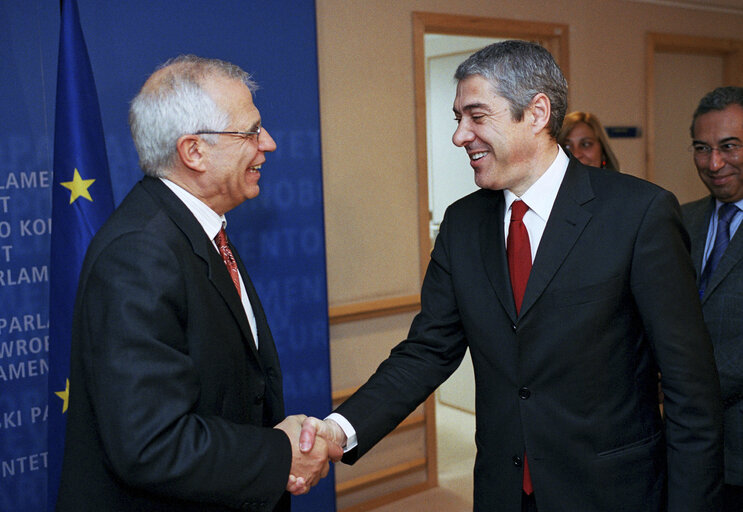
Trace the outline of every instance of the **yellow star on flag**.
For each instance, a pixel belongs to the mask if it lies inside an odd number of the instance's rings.
[[[64,391],[59,391],[54,393],[63,400],[63,407],[62,412],[63,414],[67,411],[69,399],[69,379],[66,379],[66,387]]]
[[[79,197],[83,197],[92,202],[93,201],[88,189],[96,179],[82,179],[76,167],[74,171],[73,181],[61,182],[60,184],[71,191],[70,204],[71,204]]]

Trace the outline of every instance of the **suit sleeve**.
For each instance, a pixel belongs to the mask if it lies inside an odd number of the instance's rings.
[[[695,283],[695,274],[688,253],[689,239],[681,223],[678,203],[670,193],[662,191],[651,201],[640,226],[632,263],[631,285],[635,300],[662,376],[666,422],[669,511],[698,511],[717,510],[722,477],[722,444],[720,391],[711,342],[704,323]]]
[[[177,262],[179,257],[166,243],[151,235],[140,232],[123,235],[105,247],[93,263],[86,279],[81,282],[77,332],[82,343],[86,380],[99,433],[110,470],[129,485],[153,493],[185,500],[218,503],[237,508],[246,502],[265,503],[263,510],[271,510],[284,492],[291,463],[291,446],[285,434],[279,430],[231,422],[218,415],[196,414],[202,384],[189,351],[196,349],[188,343],[189,309],[200,306],[187,303],[184,272]]]
[[[364,385],[335,411],[345,417],[353,426],[356,431],[358,443],[357,448],[348,452],[342,460],[347,463],[353,463],[390,432],[454,372],[461,362],[467,347],[460,319],[452,282],[447,251],[447,220],[442,223],[425,277],[421,293],[421,312],[415,317],[406,340],[397,345],[388,357]]]

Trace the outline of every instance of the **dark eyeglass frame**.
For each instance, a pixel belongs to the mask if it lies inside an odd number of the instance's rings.
[[[704,144],[693,144],[688,148],[694,155],[695,157],[704,158],[709,158],[716,149],[720,155],[730,158],[737,158],[742,148],[743,150],[743,145],[731,142],[729,143],[724,143],[717,147],[711,146]]]
[[[254,131],[213,131],[201,130],[196,132],[195,135],[209,134],[224,135],[238,135],[246,137],[246,138],[254,134],[257,140],[262,130],[262,127],[258,127],[258,129]]]

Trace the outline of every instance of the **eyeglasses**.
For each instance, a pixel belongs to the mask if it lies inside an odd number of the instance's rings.
[[[228,135],[238,135],[247,138],[254,135],[257,141],[262,130],[262,127],[259,126],[256,131],[205,131],[207,130],[198,131],[194,134],[199,135],[205,134]]]
[[[737,159],[740,155],[743,145],[734,143],[725,143],[718,147],[714,147],[704,144],[692,144],[689,150],[693,153],[695,158],[709,158],[713,151],[717,150],[722,158],[723,157],[733,159]]]

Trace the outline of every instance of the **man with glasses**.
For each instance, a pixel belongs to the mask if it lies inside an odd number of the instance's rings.
[[[145,177],[136,185],[91,242],[81,273],[73,322],[70,394],[65,450],[57,511],[222,511],[238,509],[262,512],[289,511],[289,493],[303,493],[328,473],[328,457],[339,458],[342,450],[319,439],[312,453],[299,452],[298,441],[303,416],[284,417],[281,375],[277,353],[263,309],[240,258],[227,240],[225,213],[259,194],[260,168],[276,146],[252,100],[255,84],[241,68],[220,60],[183,56],[169,61],[149,78],[130,106],[130,126]]]
[[[725,512],[740,511],[743,506],[743,230],[739,228],[743,219],[743,87],[719,87],[703,97],[694,113],[691,129],[693,159],[700,178],[712,194],[705,198],[683,205],[682,210],[685,224],[691,237],[691,253],[698,277],[699,292],[705,319],[712,338],[721,385],[724,411],[724,447],[725,481],[723,492]]]

